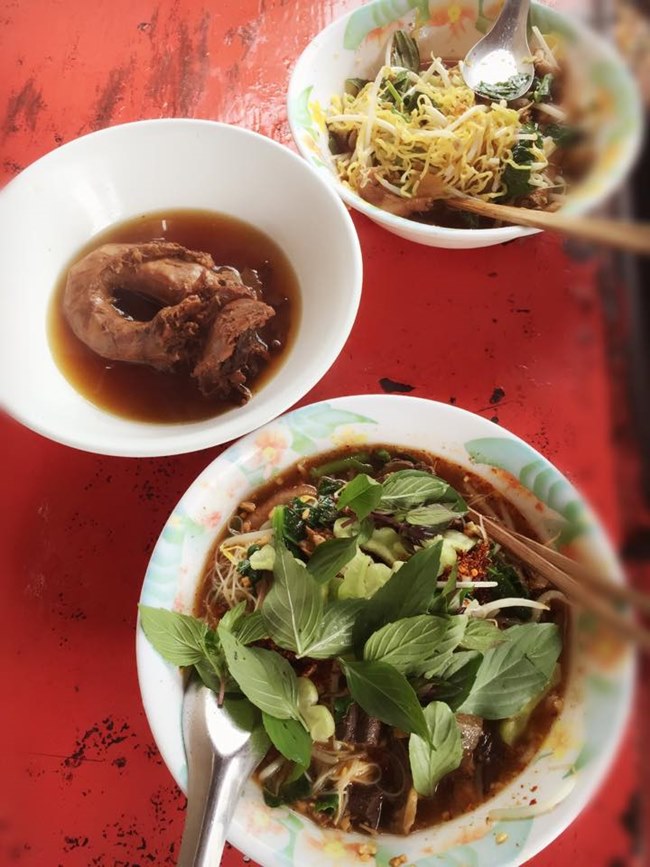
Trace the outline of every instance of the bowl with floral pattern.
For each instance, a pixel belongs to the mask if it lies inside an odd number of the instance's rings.
[[[235,443],[215,459],[192,484],[169,517],[151,557],[141,593],[141,604],[190,614],[209,551],[237,505],[255,489],[298,461],[342,446],[387,443],[430,452],[477,474],[507,498],[541,534],[554,533],[561,526],[571,539],[572,554],[620,575],[616,559],[600,525],[576,490],[549,461],[516,436],[478,416],[449,405],[405,396],[368,395],[340,398],[303,407],[281,417]],[[257,782],[247,781],[228,835],[230,842],[264,867],[351,867],[365,862],[382,867],[399,862],[424,867],[465,864],[480,867],[521,864],[545,847],[571,823],[594,794],[615,757],[631,706],[635,658],[620,642],[604,637],[592,620],[581,616],[574,621],[570,672],[562,711],[524,771],[478,808],[449,821],[403,836],[380,834],[372,840],[361,834],[325,828],[287,807],[267,807]],[[181,728],[183,681],[180,670],[162,660],[138,628],[137,661],[141,693],[148,720],[165,763],[179,786],[186,791],[187,772]]]
[[[288,90],[288,115],[293,136],[300,152],[336,189],[345,202],[390,232],[424,245],[458,249],[491,246],[533,233],[539,230],[506,225],[492,228],[454,228],[434,224],[434,219],[418,221],[391,213],[366,200],[337,176],[325,115],[333,96],[343,94],[347,81],[373,79],[384,60],[387,42],[395,31],[416,29],[428,53],[449,60],[460,60],[491,27],[502,5],[494,0],[373,0],[334,21],[311,41],[295,65]],[[570,213],[583,213],[602,203],[622,182],[634,162],[643,134],[643,114],[638,90],[623,61],[603,38],[574,18],[534,1],[531,7],[531,25],[561,44],[577,75],[572,91],[589,114],[593,152],[591,169],[575,188],[562,207]]]

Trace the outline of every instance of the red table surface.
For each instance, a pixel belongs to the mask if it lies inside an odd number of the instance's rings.
[[[220,452],[219,448],[179,457],[144,460],[107,458],[73,451],[42,438],[2,417],[1,630],[4,696],[1,725],[0,863],[55,867],[174,865],[186,803],[158,756],[140,703],[134,655],[136,605],[147,560],[168,513],[195,476]],[[596,281],[598,261],[570,259],[557,239],[542,235],[493,249],[459,252],[429,249],[400,240],[355,213],[365,264],[364,293],[356,325],[338,361],[302,403],[340,395],[381,391],[384,377],[413,387],[413,395],[449,402],[489,417],[531,442],[582,488],[618,539],[622,521],[610,434],[610,387],[604,318]],[[6,181],[45,152],[77,136],[108,125],[148,117],[179,116],[206,117],[244,125],[291,145],[284,102],[291,62],[317,31],[355,3],[272,0],[118,0],[90,3],[79,0],[1,0],[0,5],[0,181]],[[641,781],[633,722],[605,786],[581,817],[533,863],[536,867],[641,864]],[[243,856],[229,848],[222,863],[235,867]]]

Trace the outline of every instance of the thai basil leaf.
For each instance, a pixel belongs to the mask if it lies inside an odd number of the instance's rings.
[[[261,611],[258,610],[246,615],[238,621],[234,632],[237,638],[242,644],[247,645],[269,637],[268,630]]]
[[[470,694],[476,679],[477,673],[482,661],[482,654],[476,651],[462,651],[451,654],[446,663],[442,668],[436,680],[435,693],[436,699],[445,702],[454,712],[460,707]]]
[[[372,635],[365,643],[363,654],[365,661],[381,661],[391,665],[404,675],[415,674],[425,669],[437,646],[447,630],[447,621],[443,618],[426,615],[418,615],[387,624]]]
[[[338,601],[331,604],[324,610],[323,617],[322,631],[318,637],[305,651],[305,655],[311,658],[320,659],[332,658],[349,652],[352,648],[352,635],[357,616],[366,603],[364,599],[348,599]]]
[[[247,648],[225,629],[218,627],[218,631],[231,675],[249,701],[263,712],[278,719],[299,719],[297,699],[297,676],[288,661],[275,652],[259,648]]]
[[[317,546],[307,565],[307,571],[319,585],[325,584],[337,575],[340,570],[355,556],[358,548],[358,534],[350,537],[329,539]]]
[[[460,645],[463,649],[485,652],[503,640],[502,632],[496,624],[490,621],[473,618],[470,617]]]
[[[435,792],[438,783],[444,776],[458,768],[462,760],[463,753],[460,733],[455,716],[446,704],[437,701],[429,704],[423,711],[428,730],[428,737],[424,739],[417,734],[411,734],[409,741],[409,756],[414,788],[422,797],[431,797]]]
[[[264,728],[273,745],[286,758],[305,768],[309,766],[311,759],[312,739],[301,723],[294,719],[278,719],[263,712],[262,716]]]
[[[460,644],[464,636],[468,622],[468,617],[463,615],[452,616],[447,618],[447,628],[442,638],[439,642],[436,648],[436,654],[428,661],[424,676],[428,679],[438,677],[448,664],[452,654]]]
[[[319,586],[311,574],[293,556],[282,544],[277,544],[276,549],[273,584],[262,605],[261,611],[268,633],[276,644],[283,648],[294,651],[299,656],[304,655],[305,650],[316,638],[320,629],[323,607],[323,597]]]
[[[445,495],[451,488],[447,482],[427,472],[418,470],[402,470],[390,474],[383,482],[383,494],[379,506],[380,510],[392,512],[403,512],[423,505],[427,503],[445,499]]]
[[[504,99],[508,101],[517,98],[522,86],[526,81],[528,77],[526,73],[517,73],[505,81],[494,83],[481,82],[477,85],[476,89],[478,93],[486,98],[497,101]]]
[[[429,738],[429,733],[422,710],[415,692],[405,677],[390,665],[382,662],[368,661],[355,662],[342,660],[339,661],[345,675],[348,687],[353,698],[368,715],[407,732],[415,732],[425,739]]]
[[[165,609],[139,605],[140,623],[145,635],[156,651],[167,661],[178,666],[189,666],[200,662],[206,658],[206,638],[212,631],[205,622],[193,617]]]
[[[341,489],[337,503],[338,509],[350,508],[356,515],[358,520],[362,521],[379,505],[383,492],[383,486],[366,474],[359,474]]]
[[[353,636],[355,646],[360,647],[370,635],[387,623],[425,613],[432,601],[436,590],[442,544],[441,540],[434,545],[416,552],[371,598],[360,613],[355,626]]]
[[[391,65],[406,68],[418,73],[420,65],[420,56],[418,47],[416,41],[408,34],[405,31],[399,30],[394,33],[391,51]]]
[[[473,689],[460,709],[465,713],[476,714],[486,719],[503,719],[516,715],[536,696],[546,688],[562,649],[560,632],[556,624],[525,624],[502,631],[504,641],[486,652],[478,672]]]
[[[427,527],[432,532],[438,532],[446,528],[455,520],[467,512],[467,507],[461,510],[456,508],[456,504],[448,503],[434,503],[411,510],[405,514],[405,519],[408,524]]]
[[[240,622],[246,614],[246,602],[242,601],[232,608],[228,609],[223,615],[219,621],[219,624],[231,632],[235,633]]]

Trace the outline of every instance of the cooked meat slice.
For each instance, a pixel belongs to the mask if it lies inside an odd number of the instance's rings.
[[[380,742],[383,730],[383,725],[380,720],[368,716],[354,701],[349,707],[344,717],[337,728],[337,738],[347,743],[368,746],[377,746]]]
[[[375,830],[379,827],[384,799],[383,793],[378,787],[352,783],[349,787],[347,809],[354,823],[363,825],[371,829]]]
[[[362,198],[382,209],[398,216],[408,217],[416,213],[426,212],[432,208],[436,200],[444,197],[444,188],[442,182],[433,175],[427,175],[420,183],[417,195],[410,198],[402,197],[383,187],[371,170],[365,183],[359,187],[359,193]]]
[[[161,370],[171,370],[196,352],[201,329],[208,324],[221,306],[241,297],[249,297],[253,294],[233,269],[215,271],[212,257],[205,253],[190,251],[175,243],[152,242],[141,244],[108,244],[97,248],[70,269],[64,295],[64,314],[75,335],[100,356],[113,360],[147,364]],[[113,305],[117,291],[137,293],[157,302],[163,307],[148,321],[142,323],[124,315]]]
[[[258,331],[275,313],[274,309],[260,301],[249,298],[240,298],[226,305],[217,315],[212,323],[202,356],[192,372],[203,395],[227,400],[237,394],[246,401],[251,396],[245,384],[248,379],[256,374],[260,366],[268,357],[268,348],[258,335]]]

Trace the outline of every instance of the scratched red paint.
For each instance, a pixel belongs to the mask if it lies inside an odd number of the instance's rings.
[[[155,750],[139,701],[133,654],[135,605],[147,559],[166,516],[188,484],[219,450],[170,459],[129,461],[82,454],[48,442],[2,418],[2,474],[5,504],[0,549],[3,622],[1,664],[6,697],[2,715],[3,794],[0,798],[0,864],[20,863],[32,867],[173,864],[182,828],[184,803]],[[572,262],[556,239],[537,237],[503,247],[460,254],[415,246],[385,233],[362,217],[355,216],[365,259],[364,295],[357,324],[336,365],[304,401],[357,392],[378,392],[383,377],[414,386],[411,394],[448,401],[490,417],[529,440],[580,484],[618,536],[620,523],[609,434],[609,394],[602,315],[595,283],[596,262]],[[354,3],[265,0],[82,2],[78,0],[5,0],[0,5],[0,183],[58,144],[97,128],[140,118],[180,115],[213,118],[244,125],[289,144],[284,98],[291,62],[319,29]],[[565,834],[533,863],[538,867],[641,864],[628,831],[637,815],[634,793],[639,787],[631,734],[609,781],[595,802]],[[223,863],[235,867],[242,857],[230,850]]]

